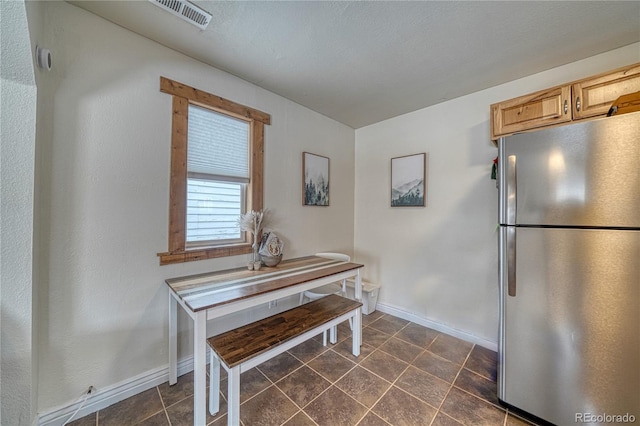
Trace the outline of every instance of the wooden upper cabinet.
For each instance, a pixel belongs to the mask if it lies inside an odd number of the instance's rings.
[[[494,141],[501,137],[546,126],[557,125],[577,120],[586,119],[606,115],[612,105],[620,96],[640,91],[640,63],[638,63],[611,71],[553,88],[526,95],[491,105],[491,137]]]
[[[538,92],[495,104],[491,106],[492,132],[492,139],[496,139],[501,136],[535,128],[571,121],[571,85],[566,85]]]
[[[573,101],[572,106],[574,119],[579,119],[597,116],[606,114],[614,101],[623,95],[640,91],[640,64],[636,64],[618,70],[579,81],[573,84],[572,88],[573,92]]]

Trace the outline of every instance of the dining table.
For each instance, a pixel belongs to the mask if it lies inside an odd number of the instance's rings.
[[[315,256],[308,256],[285,260],[273,267],[263,267],[258,270],[250,270],[246,267],[204,273],[165,280],[169,290],[169,385],[177,384],[178,306],[182,308],[193,322],[194,426],[202,426],[206,424],[206,376],[207,344],[207,321],[224,321],[223,316],[264,305],[271,307],[270,302],[304,292],[314,288],[348,279],[353,279],[355,286],[354,296],[357,301],[362,301],[362,283],[361,272],[364,265],[347,261]],[[362,308],[358,308],[353,323],[353,333],[358,352],[362,342]]]

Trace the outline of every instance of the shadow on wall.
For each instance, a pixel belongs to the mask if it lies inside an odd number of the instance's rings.
[[[497,205],[498,196],[494,180],[490,180],[490,158],[487,163],[475,165],[486,169],[466,191],[464,195],[457,197],[459,202],[446,207],[447,214],[440,213],[441,223],[430,221],[429,208],[425,209],[425,223],[422,228],[412,230],[409,238],[401,243],[392,243],[383,256],[376,250],[358,250],[357,260],[365,264],[365,276],[372,282],[381,284],[380,301],[452,327],[466,330],[492,340],[497,340],[498,300]],[[477,130],[486,127],[480,124]],[[433,198],[430,205],[433,210]]]
[[[164,139],[155,139],[156,129],[145,134],[135,115],[122,108],[135,99],[140,110],[158,106],[158,80],[156,75],[139,78],[144,71],[123,52],[117,51],[117,42],[106,43],[102,56],[88,50],[87,43],[73,37],[76,29],[55,27],[47,30],[55,33],[50,40],[52,51],[58,58],[51,71],[41,79],[38,92],[37,195],[36,219],[38,228],[40,407],[41,411],[76,399],[91,385],[98,387],[134,376],[156,366],[168,349],[166,344],[167,288],[161,280],[157,258],[158,222],[163,220],[168,201],[159,215],[154,202],[159,191],[165,192],[165,182],[154,178],[160,169],[168,175],[167,161],[160,161]],[[134,81],[143,81],[148,84],[132,88]],[[167,112],[170,115],[170,101],[166,100]]]
[[[497,148],[491,140],[490,133],[490,121],[484,121],[471,127],[467,131],[467,139],[466,137],[469,153],[469,167],[483,167],[487,166],[490,173],[491,163],[492,159],[498,154]],[[494,154],[491,158],[487,159],[487,151],[488,147]],[[487,106],[487,113],[489,113],[489,109]]]

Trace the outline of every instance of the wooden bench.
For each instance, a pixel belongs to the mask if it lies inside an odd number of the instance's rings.
[[[240,395],[240,374],[258,365],[327,330],[332,330],[332,340],[335,344],[335,329],[337,325],[359,314],[362,303],[354,301],[335,295],[330,295],[253,323],[238,328],[210,338],[206,341],[210,347],[210,376],[209,411],[214,416],[219,410],[220,363],[228,373],[228,425],[238,425],[240,421],[239,417]],[[360,351],[355,332],[352,339],[352,354],[359,357]]]

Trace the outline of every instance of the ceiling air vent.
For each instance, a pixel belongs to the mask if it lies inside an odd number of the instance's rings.
[[[149,0],[150,2],[163,9],[204,30],[210,22],[212,15],[195,5],[185,0]]]

